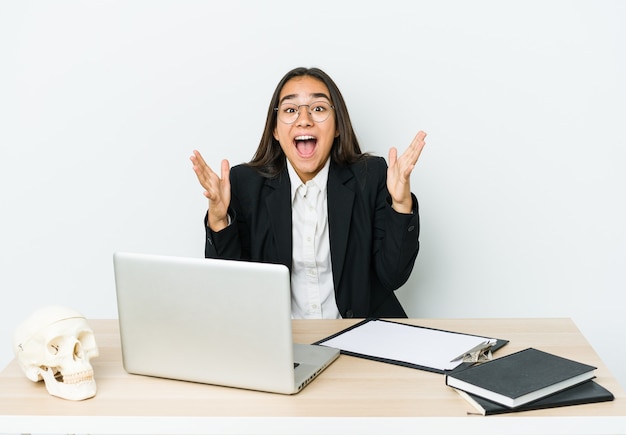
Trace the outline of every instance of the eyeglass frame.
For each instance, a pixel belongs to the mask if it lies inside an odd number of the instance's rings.
[[[285,124],[290,125],[295,123],[301,115],[300,108],[301,107],[305,106],[309,108],[307,111],[309,115],[313,120],[313,116],[310,110],[311,106],[320,103],[328,106],[330,109],[335,110],[335,106],[325,101],[314,101],[313,103],[307,104],[298,105],[294,103],[283,103],[278,107],[274,107],[274,111],[276,112],[278,120]],[[297,115],[293,121],[289,122],[282,120],[280,114],[279,109],[285,105],[295,106],[297,111]],[[320,121],[313,121],[319,123],[325,122],[330,116],[331,112],[329,110],[328,116],[324,120]]]

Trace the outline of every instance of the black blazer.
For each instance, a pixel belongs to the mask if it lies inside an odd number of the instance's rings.
[[[330,164],[327,189],[329,232],[332,267],[336,301],[340,313],[344,318],[359,317],[407,317],[394,293],[410,276],[419,248],[419,221],[417,200],[413,194],[413,214],[399,214],[392,209],[386,185],[387,164],[382,157],[367,157],[349,167]],[[212,232],[205,223],[206,233],[205,257],[220,258],[266,262],[283,264],[290,268],[292,263],[291,188],[287,169],[273,179],[261,177],[256,170],[244,165],[232,167],[230,174],[231,190],[231,206],[229,212],[233,220],[231,225],[219,232]]]

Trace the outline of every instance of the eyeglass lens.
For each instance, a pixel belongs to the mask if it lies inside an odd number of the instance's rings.
[[[319,123],[325,121],[329,117],[333,107],[324,102],[315,102],[309,105],[298,105],[291,103],[285,103],[276,109],[278,113],[278,118],[283,122],[289,124],[294,123],[300,115],[300,108],[305,108],[308,112],[313,121]]]

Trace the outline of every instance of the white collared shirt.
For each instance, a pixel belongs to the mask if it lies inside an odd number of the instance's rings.
[[[291,271],[292,303],[292,318],[341,318],[336,304],[332,271],[329,236],[327,204],[327,182],[330,163],[329,158],[321,171],[311,180],[304,185],[288,159],[287,166],[291,182],[293,258]]]

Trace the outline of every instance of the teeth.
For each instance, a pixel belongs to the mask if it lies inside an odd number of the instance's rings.
[[[294,140],[313,140],[316,138],[312,136],[298,136],[294,138],[296,139]]]
[[[92,370],[85,370],[85,371],[64,375],[63,375],[61,379],[56,379],[66,384],[75,384],[87,381],[92,381],[94,378]]]

